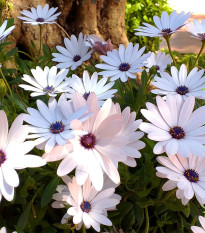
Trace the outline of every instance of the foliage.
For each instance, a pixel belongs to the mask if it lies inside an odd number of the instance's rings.
[[[129,0],[127,1],[126,10],[126,28],[127,34],[129,41],[134,43],[139,43],[140,47],[145,46],[146,46],[147,51],[154,51],[159,49],[160,38],[150,38],[142,36],[138,37],[134,35],[135,31],[134,29],[135,29],[139,26],[141,26],[143,22],[145,22],[154,25],[153,20],[153,16],[155,15],[160,17],[162,12],[166,10],[169,14],[172,10],[167,3],[167,0]]]

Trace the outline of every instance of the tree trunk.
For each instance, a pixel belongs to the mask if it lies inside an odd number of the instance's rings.
[[[74,34],[77,36],[81,32],[88,35],[91,34],[96,34],[105,40],[110,39],[115,46],[119,46],[120,43],[127,45],[128,41],[125,31],[125,14],[126,0],[120,0],[120,3],[116,0],[96,0],[96,3],[92,3],[94,0],[41,0],[40,3],[43,7],[47,2],[50,7],[57,7],[61,14],[58,18],[57,22],[67,31],[69,35]],[[25,9],[29,10],[30,7],[37,7],[39,0],[9,0],[10,3],[13,3],[13,9],[8,13],[9,17],[13,17],[15,22],[16,27],[11,36],[16,45],[27,50],[30,46],[31,40],[35,43],[37,48],[39,47],[39,26],[34,26],[29,24],[25,24],[19,19],[16,17],[20,16],[20,11]],[[63,38],[66,36],[62,30],[55,24],[43,25],[43,43],[46,43],[51,49],[58,45],[63,45]]]

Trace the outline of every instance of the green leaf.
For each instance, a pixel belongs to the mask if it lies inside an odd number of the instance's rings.
[[[32,202],[30,201],[26,208],[24,210],[22,214],[21,214],[19,219],[17,223],[17,227],[18,227],[22,230],[23,230],[25,226],[30,212],[32,204]]]
[[[16,47],[12,49],[5,54],[8,56],[13,56],[17,53],[18,49],[17,47]]]
[[[46,187],[45,190],[42,195],[41,202],[41,207],[42,207],[48,204],[52,198],[53,195],[59,182],[60,178],[57,176],[55,177],[54,177]]]
[[[121,215],[122,216],[126,215],[131,209],[133,206],[134,205],[130,202],[121,202],[117,207],[117,208]]]

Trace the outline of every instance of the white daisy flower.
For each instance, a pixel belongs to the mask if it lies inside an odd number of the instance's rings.
[[[8,21],[6,19],[2,25],[1,24],[0,31],[0,41],[4,40],[11,32],[15,27],[16,26],[12,26],[6,29]]]
[[[54,22],[61,13],[60,12],[55,14],[53,14],[57,11],[58,7],[54,8],[53,7],[49,9],[49,5],[47,4],[43,7],[43,9],[41,5],[38,5],[36,10],[33,6],[31,9],[31,12],[27,10],[24,10],[20,12],[20,13],[25,16],[17,17],[20,19],[24,21],[24,23],[28,23],[34,25],[48,24],[52,24],[56,23]]]
[[[158,37],[164,37],[170,35],[174,33],[180,29],[184,26],[187,20],[191,15],[191,13],[189,12],[185,14],[185,12],[182,12],[178,14],[174,10],[169,16],[167,12],[163,11],[161,17],[155,16],[153,18],[154,24],[155,22],[156,27],[153,26],[147,23],[143,23],[144,26],[141,26],[137,29],[134,30],[139,31],[134,34],[138,36]]]
[[[101,190],[104,182],[103,173],[106,173],[112,181],[116,184],[120,182],[120,177],[117,168],[118,162],[126,162],[128,157],[136,158],[140,157],[139,149],[141,149],[141,145],[138,143],[143,134],[137,135],[139,134],[132,132],[136,130],[137,125],[142,122],[127,123],[126,120],[132,121],[133,115],[130,118],[130,113],[126,109],[122,114],[116,110],[116,106],[112,103],[111,99],[108,99],[101,108],[98,108],[97,96],[92,92],[86,101],[83,97],[76,93],[77,98],[73,101],[74,108],[75,107],[90,105],[90,110],[93,114],[90,118],[82,123],[78,121],[73,121],[72,124],[76,137],[69,140],[73,150],[66,152],[59,147],[47,154],[42,155],[49,161],[55,161],[64,156],[64,157],[57,170],[58,176],[63,176],[69,173],[74,169],[76,178],[79,185],[83,185],[88,177],[89,177],[96,190]],[[70,102],[64,101],[60,102],[62,113],[63,111],[64,116],[68,115],[67,112],[67,104]],[[129,162],[133,165],[133,161]]]
[[[61,146],[65,145],[67,140],[73,138],[74,135],[70,127],[70,124],[73,119],[77,119],[84,120],[84,115],[88,108],[87,106],[81,108],[76,111],[74,110],[72,102],[68,102],[67,110],[67,114],[66,119],[63,115],[60,109],[59,105],[61,98],[58,103],[54,98],[50,98],[49,100],[48,107],[42,100],[37,100],[37,106],[39,111],[35,109],[31,108],[27,108],[28,114],[24,114],[24,120],[31,125],[30,128],[30,132],[33,133],[27,137],[30,138],[36,138],[35,143],[39,149],[45,149],[46,153],[50,152],[55,145],[61,145]]]
[[[72,75],[72,80],[73,80],[69,86],[73,89],[70,89],[69,92],[71,93],[65,93],[66,97],[70,99],[72,99],[73,95],[76,91],[79,93],[87,100],[87,99],[91,92],[94,92],[96,95],[97,96],[99,105],[102,106],[102,105],[106,99],[111,98],[112,98],[117,91],[118,90],[114,89],[110,90],[110,88],[116,83],[112,82],[107,83],[108,78],[106,77],[101,78],[98,83],[98,75],[95,71],[91,77],[89,77],[89,73],[86,71],[84,71],[83,74],[83,79],[79,78],[76,74]]]
[[[203,76],[204,72],[202,68],[199,72],[197,67],[193,68],[187,76],[187,69],[185,64],[182,64],[179,71],[178,71],[176,67],[172,66],[171,69],[171,76],[167,73],[166,72],[162,72],[160,73],[161,77],[155,76],[152,85],[160,89],[156,89],[152,90],[152,93],[162,95],[172,94],[173,95],[180,94],[183,98],[185,100],[190,96],[194,96],[195,98],[204,99],[205,99],[205,76]]]
[[[202,20],[200,24],[199,20],[195,19],[193,21],[193,25],[192,23],[188,23],[186,26],[186,27],[189,33],[190,32],[193,36],[194,38],[199,39],[203,41],[205,40],[205,19]]]
[[[63,68],[67,68],[71,67],[71,70],[74,70],[79,66],[85,61],[89,59],[91,56],[92,50],[88,52],[89,48],[89,46],[84,45],[84,44],[86,40],[86,34],[83,38],[83,34],[81,33],[80,32],[78,39],[73,35],[71,35],[71,39],[65,38],[64,41],[66,48],[65,48],[61,46],[56,46],[56,49],[60,52],[51,54],[55,57],[51,60],[60,63],[56,66],[61,69]]]
[[[165,152],[169,155],[174,155],[177,153],[185,157],[190,157],[188,156],[192,153],[198,156],[205,157],[205,147],[202,145],[205,144],[205,126],[204,128],[205,120],[204,116],[205,114],[205,106],[199,108],[193,112],[194,107],[195,103],[195,98],[192,96],[188,97],[184,103],[180,95],[166,95],[166,103],[163,98],[159,96],[156,97],[157,107],[153,104],[149,103],[146,104],[148,110],[142,109],[141,112],[146,119],[152,123],[147,123],[143,122],[139,128],[148,134],[148,138],[155,141],[158,141],[154,148],[154,154],[160,154]]]
[[[7,233],[6,228],[4,227],[2,227],[0,231],[0,233]],[[13,233],[17,233],[15,230]]]
[[[54,97],[59,93],[67,92],[70,88],[68,86],[72,80],[68,78],[65,80],[67,73],[68,75],[68,70],[64,69],[57,73],[57,68],[58,67],[54,66],[50,68],[46,66],[43,71],[42,67],[37,66],[36,69],[31,69],[31,73],[33,74],[33,77],[32,77],[28,75],[24,74],[22,80],[32,85],[30,85],[20,84],[19,86],[25,90],[32,91],[33,91],[30,95],[30,96],[35,97],[35,96],[48,95]]]
[[[82,187],[77,184],[75,176],[74,178],[73,176],[72,183],[68,183],[68,188],[70,193],[69,197],[64,195],[64,199],[68,204],[72,206],[67,211],[68,216],[73,216],[73,223],[82,225],[82,222],[88,230],[91,226],[98,232],[100,232],[100,224],[111,226],[112,222],[107,218],[107,211],[115,209],[117,204],[119,204],[120,201],[118,197],[114,196],[115,188],[108,188],[100,192],[96,191],[88,178],[85,183]]]
[[[205,218],[201,216],[198,217],[200,223],[202,227],[194,226],[191,227],[191,230],[195,233],[205,233]]]
[[[161,51],[157,51],[159,52],[155,55],[155,54],[156,53],[152,52],[150,57],[146,60],[147,64],[145,65],[148,69],[147,68],[147,73],[151,67],[155,66],[158,73],[159,72],[164,71],[169,63],[169,66],[172,62],[172,60],[170,56],[165,54],[166,53],[161,53]]]
[[[130,42],[126,49],[122,43],[119,47],[119,51],[115,49],[112,52],[108,51],[106,56],[103,55],[99,57],[108,64],[97,64],[96,67],[102,69],[107,70],[105,71],[99,72],[99,75],[102,75],[106,77],[111,77],[110,81],[114,81],[119,78],[120,78],[122,82],[126,82],[128,79],[128,77],[135,79],[136,77],[135,73],[142,71],[141,67],[145,65],[145,61],[150,55],[149,53],[147,54],[142,55],[145,49],[145,47],[144,47],[139,50],[139,44],[136,44],[133,48],[133,44]]]
[[[0,130],[1,128],[0,135],[0,201],[3,195],[7,201],[12,201],[14,196],[14,188],[19,185],[19,178],[17,173],[14,169],[23,169],[29,167],[39,167],[45,165],[45,161],[41,157],[27,154],[28,152],[32,150],[35,144],[31,141],[24,142],[29,132],[29,127],[23,124],[23,115],[18,116],[15,120],[10,128],[8,133],[8,123],[7,118],[5,112],[1,110],[0,113]]]
[[[177,187],[180,190],[176,193],[178,199],[183,199],[182,204],[186,205],[195,195],[200,204],[203,205],[205,204],[205,158],[200,158],[192,154],[190,154],[189,158],[185,158],[179,155],[173,155],[168,157],[162,156],[157,157],[157,161],[163,166],[156,167],[157,172],[158,170],[157,176],[164,177],[170,179],[163,185],[162,189],[165,191],[168,191]]]

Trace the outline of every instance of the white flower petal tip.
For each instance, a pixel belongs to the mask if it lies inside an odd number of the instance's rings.
[[[157,172],[158,170],[157,176],[164,178],[168,178],[169,179],[162,188],[164,191],[168,191],[177,188],[176,195],[178,199],[181,199],[183,205],[186,205],[195,195],[198,201],[201,205],[205,204],[205,166],[205,158],[200,158],[192,154],[188,158],[184,158],[178,154],[169,157],[161,156],[157,157],[158,162],[163,166],[156,167]]]
[[[174,33],[180,29],[185,25],[187,20],[190,18],[191,14],[190,12],[189,12],[185,14],[185,12],[182,12],[178,14],[174,10],[169,16],[167,12],[163,11],[161,17],[155,16],[153,18],[154,24],[155,22],[156,27],[151,25],[152,24],[145,23],[137,29],[134,30],[138,31],[134,34],[138,36],[158,37],[164,37],[170,35]]]
[[[185,101],[189,96],[193,96],[196,98],[201,99],[205,99],[205,89],[204,91],[205,85],[205,76],[203,76],[204,72],[204,70],[203,69],[198,71],[196,67],[191,70],[189,74],[187,74],[187,69],[185,65],[186,64],[182,64],[179,70],[179,72],[176,67],[172,66],[171,69],[171,77],[168,73],[164,72],[160,72],[161,77],[155,76],[153,80],[152,85],[156,87],[157,89],[152,90],[152,93],[160,95],[165,95],[170,94],[174,95],[179,94]]]
[[[200,22],[199,20],[195,19],[194,18],[193,23],[190,23],[186,24],[186,29],[187,27],[188,32],[192,34],[194,38],[199,39],[203,41],[205,41],[205,19],[204,19]]]
[[[36,69],[31,69],[33,76],[34,77],[24,74],[22,80],[28,83],[29,84],[20,84],[19,86],[25,90],[30,91],[32,91],[31,96],[34,97],[43,95],[47,95],[51,97],[53,97],[57,96],[57,94],[71,91],[69,85],[72,80],[70,78],[66,78],[67,73],[68,75],[68,70],[64,69],[57,73],[57,68],[58,67],[54,66],[50,68],[46,66],[43,71],[42,67],[37,66]]]
[[[12,27],[7,28],[7,24],[8,22],[6,19],[1,26],[0,29],[0,41],[4,41],[9,34],[14,30],[15,26],[10,26]]]
[[[0,233],[7,233],[7,231],[5,227],[3,227],[0,229]],[[18,233],[15,231],[13,232],[11,233]]]
[[[71,180],[67,175],[63,178],[66,185],[62,185],[57,187],[58,193],[54,194],[53,199],[56,201],[51,205],[55,208],[63,208],[63,206],[69,204],[71,207],[67,211],[67,215],[62,218],[63,223],[69,216],[73,216],[73,223],[82,226],[82,222],[88,228],[92,227],[98,232],[100,232],[100,224],[111,226],[112,222],[107,218],[107,211],[115,210],[117,204],[119,204],[121,197],[118,195],[114,194],[115,190],[115,185],[105,178],[106,180],[105,185],[101,191],[101,192],[96,191],[88,178],[83,186],[78,185],[75,177]]]
[[[55,57],[52,60],[58,63],[60,63],[56,66],[61,69],[71,67],[71,70],[74,70],[83,63],[83,62],[89,60],[91,56],[92,50],[88,52],[89,48],[89,46],[86,46],[85,43],[87,37],[85,34],[84,38],[82,33],[80,33],[78,39],[73,35],[71,35],[71,39],[65,38],[64,40],[65,48],[61,46],[57,46],[56,49],[57,49],[59,53],[55,53],[51,54]]]
[[[126,48],[121,44],[119,47],[119,51],[115,49],[111,52],[107,52],[106,56],[103,55],[99,57],[107,64],[97,64],[96,67],[105,71],[99,72],[99,75],[103,75],[106,77],[111,77],[110,81],[114,81],[120,78],[121,82],[126,82],[129,78],[136,79],[136,74],[137,72],[141,72],[146,60],[151,54],[143,54],[145,47],[144,47],[139,50],[139,44],[134,45],[130,42]]]
[[[58,7],[55,8],[53,7],[49,9],[49,5],[47,4],[43,7],[40,5],[38,5],[36,9],[33,7],[32,6],[31,11],[25,10],[24,10],[20,12],[23,16],[17,17],[20,19],[24,21],[24,23],[26,23],[34,25],[51,24],[55,23],[55,21],[57,18],[61,13],[54,13],[57,11]]]
[[[178,153],[182,156],[189,157],[191,153],[197,156],[201,157],[205,157],[205,149],[204,145],[205,141],[205,120],[203,116],[205,113],[205,107],[203,106],[199,108],[193,112],[195,102],[195,98],[192,96],[188,97],[183,103],[183,101],[180,95],[166,95],[166,102],[162,97],[158,96],[156,98],[157,102],[157,106],[147,102],[147,110],[143,109],[141,111],[142,115],[151,123],[143,123],[139,126],[141,130],[148,134],[148,138],[155,141],[158,141],[154,148],[154,153],[159,154],[166,152],[169,156],[174,155]]]
[[[94,72],[91,77],[89,75],[87,71],[83,71],[83,79],[79,77],[76,75],[72,75],[72,82],[69,84],[70,88],[70,92],[65,94],[67,98],[72,99],[75,92],[77,92],[87,100],[91,92],[95,93],[98,99],[99,106],[103,106],[102,105],[106,99],[114,97],[114,94],[118,91],[115,89],[111,89],[112,87],[115,83],[113,82],[107,82],[108,78],[105,77],[101,78],[98,82],[98,76],[97,72]]]
[[[191,227],[192,232],[195,233],[205,233],[205,218],[201,216],[197,217],[199,218],[199,221],[202,227],[194,226]]]
[[[41,157],[37,156],[26,154],[33,149],[34,145],[33,141],[25,141],[28,134],[28,126],[22,125],[23,123],[22,115],[18,116],[13,123],[8,131],[8,123],[7,118],[5,113],[1,109],[0,114],[0,126],[1,130],[0,135],[0,188],[0,194],[4,196],[7,201],[12,201],[14,196],[14,188],[19,185],[19,178],[17,173],[15,169],[23,169],[29,167],[39,167],[45,165],[45,163]]]

